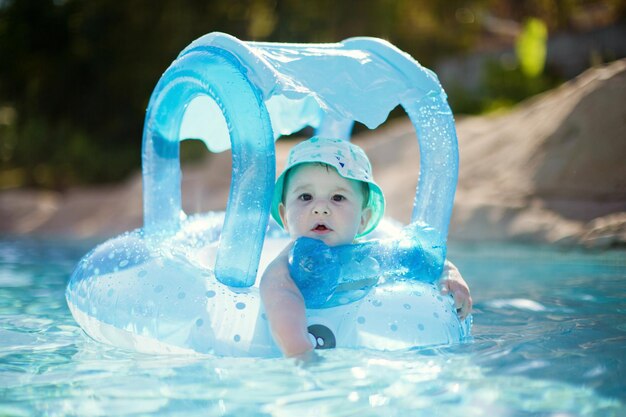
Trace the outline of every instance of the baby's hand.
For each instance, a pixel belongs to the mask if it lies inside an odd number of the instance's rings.
[[[442,295],[452,294],[455,302],[455,307],[461,320],[465,319],[471,312],[472,306],[472,300],[468,286],[455,266],[447,260],[446,262],[439,282]]]

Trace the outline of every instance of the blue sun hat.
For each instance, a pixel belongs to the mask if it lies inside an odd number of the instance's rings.
[[[365,152],[359,147],[345,140],[317,137],[313,137],[308,140],[302,142],[293,147],[289,154],[284,171],[277,179],[274,190],[271,208],[271,216],[281,227],[285,227],[279,215],[279,206],[283,198],[285,174],[295,166],[306,163],[322,163],[334,167],[339,175],[347,179],[354,180],[366,183],[369,188],[369,197],[365,207],[371,208],[371,217],[363,232],[357,234],[357,238],[370,233],[378,224],[383,217],[385,204],[384,196],[382,190],[373,180],[371,164]]]

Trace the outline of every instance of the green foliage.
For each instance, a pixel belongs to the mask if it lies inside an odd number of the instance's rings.
[[[455,85],[448,89],[450,105],[457,114],[471,114],[490,113],[508,109],[525,99],[555,87],[560,84],[561,80],[548,74],[540,74],[530,78],[518,65],[510,66],[498,60],[490,60],[485,63],[480,90],[470,92],[459,85]]]
[[[62,189],[74,184],[121,180],[128,174],[129,170],[139,158],[140,151],[138,146],[124,148],[107,146],[106,142],[95,141],[92,136],[82,131],[72,123],[60,121],[53,123],[37,117],[32,117],[18,127],[0,129],[3,140],[1,159],[10,162],[8,169],[0,171],[0,180],[6,186],[24,185],[29,186],[42,186],[47,188]]]
[[[11,124],[3,127],[2,162],[14,182],[19,178],[22,184],[61,188],[71,184],[114,181],[124,177],[139,165],[143,116],[151,92],[161,73],[189,40],[201,35],[197,21],[195,31],[185,25],[184,21],[194,22],[188,14],[177,15],[178,2],[155,3],[151,1],[114,2],[103,0],[68,0],[64,2],[45,0],[15,0],[5,2],[0,10],[0,56],[12,58],[0,60],[0,105],[14,109],[17,116]]]
[[[419,60],[424,66],[432,66],[439,58],[471,50],[483,34],[482,18],[493,10],[518,20],[533,13],[552,25],[560,25],[555,9],[575,10],[573,1],[558,2],[558,8],[552,1],[480,0],[324,0],[312,1],[290,0],[134,0],[122,1],[100,0],[0,0],[0,187],[25,185],[61,188],[75,184],[118,180],[140,166],[140,148],[144,116],[150,95],[161,74],[184,47],[201,35],[214,31],[227,32],[241,39],[288,42],[333,42],[353,36],[374,36],[387,39]],[[488,101],[515,100],[543,87],[543,74],[532,79],[494,67],[487,80],[488,93],[480,97],[468,96],[465,105],[473,111],[488,108]],[[529,28],[529,46],[521,46],[523,61],[535,69],[539,61],[537,29]],[[622,4],[617,0],[602,0],[603,5]]]
[[[539,19],[531,18],[525,22],[522,32],[515,43],[517,57],[519,62],[522,73],[528,77],[534,78],[540,75],[544,69],[547,51],[547,44],[548,32],[545,23]]]

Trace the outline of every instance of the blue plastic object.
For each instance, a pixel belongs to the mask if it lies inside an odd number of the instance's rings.
[[[310,252],[294,249],[292,271],[307,298],[309,323],[329,329],[337,346],[394,349],[459,341],[469,332],[469,322],[460,323],[449,298],[441,297],[432,283],[441,271],[458,170],[458,156],[453,117],[436,76],[389,43],[375,38],[352,38],[336,44],[281,44],[245,42],[219,32],[198,38],[182,52],[162,76],[154,90],[146,114],[143,139],[144,227],[105,242],[86,255],[77,266],[67,287],[66,300],[76,320],[91,337],[110,344],[145,351],[192,351],[231,355],[278,355],[265,320],[255,284],[261,256],[275,256],[262,245],[270,246],[286,236],[269,224],[270,237],[266,238],[275,168],[274,140],[308,125],[315,127],[318,135],[348,139],[355,120],[373,129],[383,122],[394,107],[401,105],[414,123],[420,146],[420,174],[411,223],[391,240],[325,250],[335,262],[331,268],[311,269]],[[226,212],[186,217],[181,208],[179,141],[190,138],[201,139],[212,152],[232,148],[232,181]],[[322,276],[328,284],[316,286]]]
[[[330,247],[320,240],[304,237],[297,239],[290,253],[289,262],[290,275],[302,293],[308,308],[323,308],[330,305],[329,301],[339,285],[363,283],[365,287],[367,282],[377,283],[386,279],[410,279],[432,284],[440,277],[445,259],[445,246],[432,246],[431,234],[435,233],[433,229],[427,228],[419,231],[414,231],[409,235],[400,232],[396,238],[370,241],[358,244]]]

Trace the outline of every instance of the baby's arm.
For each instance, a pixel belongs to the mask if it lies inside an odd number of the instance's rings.
[[[260,283],[260,293],[273,337],[285,356],[289,357],[298,356],[311,351],[313,347],[308,335],[304,300],[301,293],[289,275],[288,266],[288,254],[292,245],[289,245],[267,268]]]
[[[439,282],[442,294],[450,294],[453,296],[458,315],[461,319],[465,319],[470,314],[472,307],[472,300],[468,286],[457,269],[450,261],[446,260],[442,274]]]

